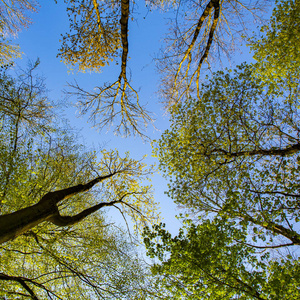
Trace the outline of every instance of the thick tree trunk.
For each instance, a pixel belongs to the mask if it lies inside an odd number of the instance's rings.
[[[100,176],[85,184],[81,184],[57,191],[48,193],[36,204],[17,211],[12,213],[0,216],[0,244],[9,241],[26,232],[41,223],[45,221],[51,222],[57,226],[68,226],[77,223],[87,216],[105,206],[110,206],[121,201],[104,202],[96,205],[88,209],[83,210],[82,212],[75,216],[61,216],[58,209],[57,204],[62,201],[74,195],[91,189],[96,184],[118,173],[118,171],[104,176]]]
[[[34,205],[6,215],[0,216],[0,244],[13,239],[34,227],[43,222],[46,221],[55,214],[57,213],[57,209],[56,205],[46,202],[41,202]]]
[[[121,16],[120,20],[121,28],[121,33],[122,49],[121,70],[120,79],[122,78],[127,81],[126,76],[127,61],[128,53],[128,29],[129,9],[129,0],[121,0]]]

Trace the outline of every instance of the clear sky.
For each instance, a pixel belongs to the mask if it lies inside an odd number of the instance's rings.
[[[63,3],[55,4],[54,0],[40,1],[41,5],[38,13],[32,14],[32,25],[26,30],[22,30],[15,41],[19,44],[23,53],[22,59],[16,62],[24,67],[28,60],[34,60],[39,57],[41,62],[39,71],[46,79],[46,83],[51,99],[63,99],[64,95],[60,92],[66,87],[66,82],[72,82],[75,77],[78,84],[87,90],[91,90],[96,86],[101,86],[104,82],[116,80],[120,71],[119,66],[112,65],[104,68],[102,73],[83,73],[71,74],[68,69],[56,56],[58,52],[60,35],[68,31],[68,17]],[[159,78],[155,71],[155,63],[153,59],[161,46],[164,35],[167,31],[166,23],[171,13],[148,12],[143,2],[138,2],[134,8],[134,20],[129,23],[129,68],[131,75],[133,88],[140,89],[139,95],[142,105],[148,104],[147,109],[154,113],[156,120],[155,125],[157,130],[150,126],[147,133],[152,139],[158,139],[160,135],[168,126],[168,117],[165,113],[157,95],[158,84]],[[83,139],[79,142],[83,142],[89,147],[100,147],[104,145],[109,149],[117,149],[121,152],[129,151],[133,158],[138,159],[148,154],[147,163],[156,163],[155,159],[151,157],[151,146],[149,142],[143,142],[140,137],[135,138],[131,137],[127,138],[117,137],[113,135],[112,131],[106,132],[105,130],[98,132],[87,123],[87,118],[76,118],[76,108],[71,108],[64,111],[72,126],[81,129]],[[163,194],[167,190],[166,181],[157,173],[152,180],[155,190],[155,200],[160,203],[163,221],[167,223],[167,228],[175,234],[181,223],[174,217],[177,212],[175,204]],[[244,54],[237,53],[234,57],[234,62],[239,63],[251,57],[247,49],[243,48]],[[116,222],[121,221],[121,216],[113,213]],[[224,61],[224,66],[228,66],[228,62]]]
[[[65,65],[56,57],[60,45],[59,41],[61,34],[68,31],[68,19],[64,4],[48,0],[42,2],[38,13],[32,14],[32,25],[27,29],[21,31],[14,42],[19,44],[23,53],[22,58],[17,60],[17,64],[25,67],[29,59],[34,62],[38,57],[41,61],[39,71],[46,79],[46,84],[51,100],[64,100],[64,95],[61,91],[66,88],[66,83],[76,80],[85,90],[90,90],[106,81],[116,81],[120,71],[119,67],[112,65],[104,68],[102,73],[70,73]],[[166,30],[165,24],[167,15],[159,13],[148,13],[143,3],[141,7],[136,7],[135,20],[129,24],[129,70],[132,75],[132,85],[137,89],[141,89],[139,94],[142,105],[146,104],[149,111],[153,112],[155,119],[155,129],[150,125],[147,133],[151,139],[158,139],[160,135],[168,126],[168,116],[166,116],[157,96],[158,77],[155,71],[155,64],[153,59],[160,46],[161,41]],[[83,137],[79,142],[84,144],[88,147],[94,147],[98,148],[104,145],[106,149],[118,149],[121,154],[129,150],[131,158],[139,159],[147,155],[146,163],[157,163],[151,155],[151,144],[138,137],[122,138],[105,129],[100,132],[92,128],[92,124],[87,122],[87,117],[78,117],[77,108],[70,108],[65,110],[64,115],[70,122],[71,126],[80,129]],[[152,179],[152,183],[155,189],[155,200],[160,203],[163,220],[175,234],[180,225],[179,221],[174,217],[176,213],[176,206],[163,194],[167,188],[166,181],[157,173]],[[121,215],[111,210],[109,213],[117,223],[122,221]]]

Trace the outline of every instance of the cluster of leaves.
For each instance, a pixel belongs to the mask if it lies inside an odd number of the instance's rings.
[[[145,228],[144,235],[149,257],[158,257],[159,261],[153,265],[152,272],[164,291],[165,299],[246,299],[297,299],[299,295],[299,259],[292,260],[288,257],[275,260],[270,260],[270,253],[266,252],[258,256],[254,249],[241,241],[245,239],[245,229],[237,227],[235,222],[220,218],[216,218],[212,220],[206,219],[196,226],[193,220],[187,220],[177,236],[173,237],[164,229],[164,224],[153,226],[152,230]]]
[[[9,38],[16,35],[18,31],[29,25],[31,21],[27,14],[28,11],[35,12],[38,6],[36,1],[32,0],[13,0],[9,1],[1,0],[0,3],[0,12],[1,10],[0,19],[0,66],[9,63],[14,59],[21,56],[18,46],[12,44]]]
[[[250,39],[250,47],[254,52],[254,57],[259,63],[256,69],[256,76],[270,83],[276,83],[275,88],[282,85],[284,80],[289,80],[291,87],[296,88],[299,82],[299,71],[300,67],[299,63],[300,47],[300,31],[299,27],[300,21],[299,11],[300,9],[300,3],[296,0],[288,0],[286,1],[277,1],[272,15],[268,24],[262,27],[260,36]]]
[[[259,43],[254,47],[256,56],[265,59],[253,65],[242,64],[234,70],[221,71],[214,73],[201,86],[199,97],[172,108],[171,128],[165,131],[155,148],[155,152],[160,162],[160,168],[170,180],[168,195],[186,211],[181,217],[185,225],[177,237],[173,237],[160,225],[152,229],[146,228],[144,238],[150,257],[157,257],[161,262],[154,265],[153,270],[170,294],[179,299],[231,299],[235,297],[239,299],[299,299],[299,276],[295,275],[299,267],[299,254],[300,236],[298,223],[300,219],[299,193],[300,157],[300,140],[299,81],[292,61],[284,66],[284,71],[276,76],[272,76],[268,69],[263,72],[265,66],[270,66],[272,71],[271,57],[279,65],[276,49],[282,45],[282,51],[285,46],[285,39],[281,39],[273,50],[269,49],[270,56],[265,57]],[[273,16],[278,16],[278,9],[282,13],[280,20],[285,19],[284,14],[300,14],[290,1],[281,1],[282,5],[274,10]],[[277,35],[286,37],[285,24],[276,21]],[[269,48],[274,44],[273,35],[268,31],[267,36],[271,36]],[[288,2],[288,9],[282,10]],[[299,64],[299,56],[291,59],[296,59]],[[268,44],[267,37],[264,44]]]
[[[202,86],[201,95],[201,101],[191,99],[186,105],[180,105],[174,110],[171,129],[164,133],[158,145],[157,152],[162,170],[171,174],[176,178],[168,194],[179,203],[198,210],[210,212],[217,212],[226,208],[233,210],[234,201],[226,205],[225,200],[238,197],[257,204],[262,200],[274,202],[274,198],[278,198],[280,193],[297,194],[298,159],[299,130],[297,125],[299,121],[298,102],[298,95],[288,93],[285,100],[282,100],[282,93],[269,95],[269,91],[265,91],[266,87],[257,79],[251,75],[251,67],[243,65],[232,73],[217,72],[207,83]],[[283,208],[279,202],[276,214],[281,212]],[[290,210],[296,203],[289,199],[290,204]],[[292,217],[297,218],[300,216],[295,212]],[[266,205],[262,205],[266,208],[274,205]],[[195,191],[192,197],[190,191]],[[205,196],[205,201],[200,200]]]
[[[61,218],[70,219],[75,215],[86,217],[83,221],[79,218],[69,226],[47,222],[40,216],[41,221],[29,230],[24,230],[22,235],[1,245],[0,250],[1,259],[0,276],[0,297],[8,297],[40,299],[87,299],[93,298],[118,299],[145,299],[151,285],[145,264],[139,260],[132,243],[128,242],[126,233],[113,224],[108,224],[104,212],[90,209],[95,207],[111,206],[119,210],[121,217],[131,216],[136,225],[157,217],[150,186],[145,185],[145,179],[151,172],[142,161],[131,159],[128,154],[122,159],[117,151],[86,151],[83,146],[76,143],[76,136],[71,134],[67,127],[59,127],[59,117],[53,113],[54,104],[48,99],[42,78],[35,77],[36,62],[27,72],[13,78],[8,68],[2,68],[0,75],[1,94],[0,119],[0,204],[1,212],[0,217],[1,235],[5,233],[2,218],[14,218],[14,213],[33,207],[46,196],[56,191],[64,191],[84,184],[100,178],[98,186],[92,189],[93,185],[82,192],[77,192],[64,198],[57,204]],[[39,212],[33,210],[32,217]],[[55,115],[56,125],[52,122]]]
[[[65,34],[62,39],[62,44],[58,56],[62,58],[62,61],[73,68],[78,67],[78,71],[95,71],[99,72],[101,68],[120,55],[121,44],[119,23],[120,3],[113,1],[105,1],[99,2],[95,0],[88,0],[76,1],[68,1],[67,11],[70,23],[70,33]]]

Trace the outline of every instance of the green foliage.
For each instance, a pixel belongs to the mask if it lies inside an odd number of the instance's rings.
[[[121,41],[119,23],[120,5],[113,1],[104,1],[102,2],[86,0],[74,1],[68,1],[68,5],[67,9],[70,22],[70,33],[65,34],[62,39],[62,45],[57,56],[61,57],[63,62],[71,67],[83,72],[87,71],[96,71],[100,72],[101,68],[107,64],[120,54]]]
[[[101,183],[96,188],[65,199],[59,203],[59,212],[65,216],[75,215],[101,202],[123,201],[113,205],[120,213],[121,218],[131,216],[136,225],[156,217],[155,208],[150,186],[145,185],[145,180],[151,172],[142,161],[131,159],[128,154],[122,159],[117,151],[88,151],[76,142],[77,137],[66,127],[59,126],[59,117],[53,103],[47,98],[43,80],[34,74],[38,62],[30,67],[28,72],[16,77],[11,75],[9,68],[2,68],[0,75],[0,129],[0,217],[38,203],[45,194],[81,184],[101,175],[116,173],[116,175]],[[135,245],[129,242],[126,233],[107,221],[107,217],[103,211],[98,211],[75,225],[66,227],[59,227],[49,222],[40,223],[31,230],[16,238],[0,245],[1,262],[0,271],[0,298],[23,299],[30,297],[39,299],[152,299],[147,293],[153,289],[148,270],[135,251]],[[56,123],[52,122],[55,115]]]
[[[299,290],[300,280],[298,276],[300,235],[298,223],[300,219],[299,192],[300,161],[299,100],[299,89],[297,56],[287,55],[281,60],[285,48],[280,46],[287,39],[292,43],[289,33],[294,36],[299,26],[293,27],[299,15],[298,10],[288,0],[275,9],[271,22],[273,34],[269,31],[262,43],[258,42],[253,46],[256,58],[260,56],[258,63],[251,65],[243,64],[234,70],[220,71],[215,73],[202,84],[198,98],[173,107],[171,111],[171,128],[165,131],[155,147],[155,154],[159,160],[161,170],[170,181],[168,195],[181,207],[185,209],[185,214],[181,215],[184,225],[177,236],[173,238],[161,225],[157,225],[151,230],[147,227],[144,232],[144,241],[150,257],[157,257],[160,261],[153,266],[153,273],[171,298],[185,299],[296,299],[300,297]],[[300,49],[295,35],[295,47],[290,50],[295,53]],[[275,31],[279,38],[274,37]],[[276,69],[279,64],[282,68]],[[295,20],[291,16],[296,15]]]
[[[191,220],[186,220],[184,226],[180,231],[178,236],[173,237],[163,228],[163,224],[153,226],[152,230],[145,228],[144,235],[144,240],[149,256],[159,258],[160,262],[153,265],[152,271],[162,287],[166,288],[167,299],[267,299],[297,299],[299,295],[299,278],[298,274],[299,260],[282,259],[278,261],[271,260],[269,253],[257,254],[254,248],[242,243],[241,239],[245,239],[246,231],[242,228],[237,228],[235,223],[221,218],[216,218],[212,220],[203,220],[198,226]]]
[[[37,229],[23,237],[0,247],[1,261],[0,279],[2,273],[24,277],[33,280],[29,285],[40,299],[94,299],[146,299],[147,292],[150,282],[147,278],[147,270],[134,251],[134,246],[125,240],[126,233],[107,225],[102,214],[85,221],[83,227],[79,224],[72,228],[62,229],[49,228],[45,227]],[[18,297],[21,287],[19,283],[14,281],[6,282],[0,280],[0,297],[7,297],[14,295]],[[21,292],[25,294],[26,290]]]
[[[256,70],[256,76],[266,81],[272,82],[276,82],[274,88],[284,80],[289,80],[292,87],[297,87],[298,83],[300,64],[300,17],[299,13],[300,9],[300,2],[297,0],[277,0],[270,20],[267,25],[263,26],[261,29],[261,36],[250,39],[250,46],[254,53],[254,57],[259,63]]]
[[[237,70],[228,73],[218,72],[207,83],[203,84],[201,91],[201,101],[190,99],[189,103],[177,107],[173,112],[171,129],[164,133],[156,149],[156,154],[160,161],[160,167],[167,176],[173,175],[168,194],[179,204],[181,204],[195,212],[216,213],[222,212],[233,216],[242,217],[240,212],[249,207],[253,209],[246,213],[261,224],[266,220],[280,223],[287,215],[297,221],[299,217],[299,210],[295,209],[293,213],[288,213],[291,208],[297,206],[297,198],[291,195],[298,193],[297,178],[299,174],[298,133],[299,112],[298,107],[298,96],[292,93],[287,89],[285,94],[275,92],[270,95],[268,88],[252,75],[252,66],[242,65]],[[284,193],[291,194],[288,198]]]

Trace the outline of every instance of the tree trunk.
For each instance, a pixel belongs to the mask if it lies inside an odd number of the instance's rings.
[[[83,211],[77,215],[72,217],[68,216],[60,216],[57,204],[62,201],[74,195],[91,189],[96,184],[118,173],[116,170],[115,172],[104,176],[100,176],[84,184],[81,184],[54,192],[50,192],[44,195],[40,201],[36,204],[22,209],[12,213],[0,216],[0,244],[9,241],[26,232],[32,228],[45,221],[49,221],[58,226],[68,226],[77,223],[87,216],[105,206],[110,206],[121,201],[103,202]]]
[[[13,239],[34,227],[43,222],[47,220],[58,212],[56,205],[45,201],[43,202],[41,201],[36,204],[6,215],[0,216],[0,244]]]

